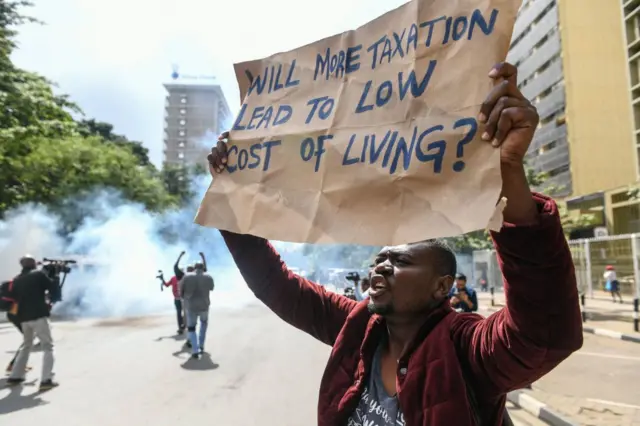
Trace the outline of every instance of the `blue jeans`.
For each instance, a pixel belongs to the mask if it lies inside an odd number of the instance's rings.
[[[197,311],[187,310],[187,321],[188,337],[191,344],[193,354],[197,354],[200,350],[204,350],[204,346],[208,324],[208,318],[209,314],[208,310],[204,311]],[[199,334],[196,336],[196,328],[199,317],[200,325]]]

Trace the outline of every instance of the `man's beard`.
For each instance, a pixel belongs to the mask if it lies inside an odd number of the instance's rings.
[[[385,316],[393,313],[394,309],[392,304],[388,304],[380,306],[375,305],[373,302],[369,302],[368,306],[367,307],[370,313]]]

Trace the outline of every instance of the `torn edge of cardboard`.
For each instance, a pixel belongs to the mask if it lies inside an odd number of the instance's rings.
[[[494,209],[493,213],[490,218],[487,225],[486,230],[496,232],[500,232],[503,224],[503,212],[506,207],[507,203],[507,197],[501,197]]]

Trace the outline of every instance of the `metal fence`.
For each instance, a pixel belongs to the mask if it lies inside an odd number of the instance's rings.
[[[603,277],[607,264],[614,266],[620,283],[620,290],[622,294],[630,295],[636,298],[640,298],[640,288],[637,284],[640,280],[640,272],[639,268],[640,258],[640,234],[630,234],[586,239],[572,240],[568,242],[574,262],[579,290],[589,297],[593,297],[593,291],[606,289]],[[473,279],[476,286],[481,279],[485,279],[489,285],[497,289],[502,289],[502,277],[497,262],[495,250],[480,250],[473,252]]]

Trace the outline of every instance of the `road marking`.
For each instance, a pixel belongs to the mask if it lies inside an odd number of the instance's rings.
[[[621,355],[602,353],[589,352],[581,351],[577,351],[579,352],[575,352],[575,354],[579,355],[599,357],[605,358],[609,358],[627,360],[636,361],[640,362],[640,357],[637,357]]]
[[[591,402],[614,406],[622,407],[627,408],[640,409],[640,406],[636,405],[621,403],[610,401],[605,400],[595,399],[588,398],[587,400]]]

